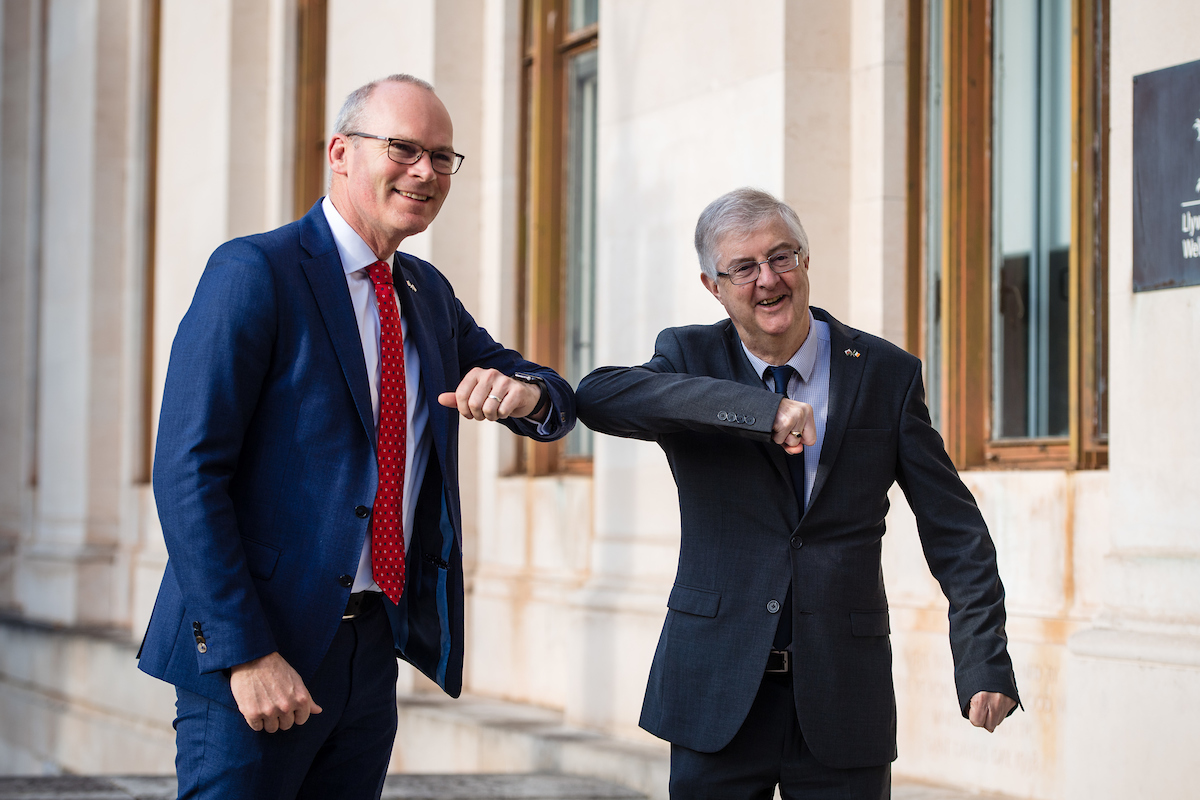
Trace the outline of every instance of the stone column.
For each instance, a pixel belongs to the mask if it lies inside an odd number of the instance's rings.
[[[0,237],[0,384],[4,387],[0,394],[0,608],[16,605],[17,548],[23,532],[31,525],[35,479],[34,434],[35,423],[38,260],[40,169],[42,22],[39,3],[31,0],[0,5]]]
[[[153,437],[171,345],[207,260],[215,248],[231,238],[265,231],[290,221],[294,102],[295,10],[289,0],[214,0],[202,3],[164,2],[162,7],[157,174],[155,216],[153,366],[151,393],[154,411]],[[140,498],[144,522],[134,576],[134,627],[140,635],[149,617],[167,558],[152,498],[147,491]]]
[[[847,323],[902,345],[906,329],[905,310],[906,262],[905,239],[907,107],[907,4],[904,0],[856,0],[851,5],[851,152],[848,262],[845,269],[850,276]]]
[[[1200,58],[1195,32],[1200,24],[1200,8],[1186,3],[1138,4],[1115,0],[1111,3],[1109,81],[1109,305],[1110,467],[1111,541],[1103,566],[1101,609],[1090,628],[1074,634],[1067,642],[1066,798],[1125,797],[1186,798],[1197,794],[1188,764],[1198,737],[1191,721],[1200,706],[1200,521],[1200,429],[1190,422],[1200,388],[1200,375],[1189,355],[1200,347],[1200,287],[1193,286],[1137,293],[1132,292],[1134,194],[1146,188],[1134,185],[1133,98],[1135,76]],[[1175,146],[1200,150],[1194,129],[1180,128]]]
[[[124,337],[129,320],[130,188],[130,85],[133,49],[130,2],[51,1],[45,10],[44,115],[39,241],[40,249],[37,344],[36,481],[33,524],[21,548],[16,600],[28,616],[68,624],[119,624],[127,620],[127,588],[119,564],[120,489],[129,470],[123,443],[129,431],[122,413],[131,365]]]

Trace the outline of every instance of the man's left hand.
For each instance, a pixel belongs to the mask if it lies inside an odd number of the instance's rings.
[[[538,385],[519,381],[496,370],[476,367],[471,369],[461,381],[455,392],[446,392],[439,395],[438,404],[448,408],[456,408],[463,417],[468,419],[497,421],[508,418],[527,418],[536,406],[541,397],[542,388]],[[549,409],[547,405],[534,420],[541,423]]]
[[[969,720],[975,727],[984,727],[990,734],[1006,718],[1008,714],[1016,705],[1016,701],[1001,693],[981,691],[972,697],[969,707]]]

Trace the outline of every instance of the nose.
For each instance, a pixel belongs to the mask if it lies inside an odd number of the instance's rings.
[[[424,180],[432,180],[436,174],[432,166],[432,154],[426,150],[421,155],[416,162],[407,166],[410,173],[418,175]]]
[[[782,280],[782,276],[774,272],[767,263],[760,263],[759,268],[759,274],[755,282],[759,286],[765,289],[769,289]]]

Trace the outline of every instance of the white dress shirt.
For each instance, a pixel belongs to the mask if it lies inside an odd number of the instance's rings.
[[[374,287],[366,268],[378,260],[370,248],[342,217],[326,196],[322,202],[322,208],[336,243],[345,274],[361,340],[369,385],[374,422],[377,429],[379,420],[379,387],[381,379],[380,334],[380,320]],[[403,535],[406,554],[409,547],[415,516],[415,510],[432,445],[427,423],[429,415],[424,388],[420,380],[420,357],[414,342],[409,336],[407,321],[393,290],[393,299],[400,314],[405,366],[407,425],[405,472],[403,492]],[[369,534],[364,543],[352,591],[381,590],[374,581],[371,570],[371,539]],[[394,269],[394,258],[389,267]]]
[[[796,371],[788,385],[787,396],[791,399],[807,403],[812,407],[816,432],[816,444],[804,447],[805,463],[805,509],[807,507],[814,484],[827,424],[830,384],[831,341],[829,327],[826,322],[816,320],[809,311],[809,335],[797,351],[786,363]],[[750,352],[742,342],[743,349],[755,370],[768,390],[774,391],[774,386],[767,384],[763,375],[767,367],[780,365],[770,365]]]

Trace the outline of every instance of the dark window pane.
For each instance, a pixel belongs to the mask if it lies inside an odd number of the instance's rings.
[[[573,32],[598,22],[598,0],[570,0],[569,4],[570,8],[569,16],[570,24],[569,30]]]
[[[594,297],[595,287],[597,50],[591,49],[570,58],[567,77],[568,131],[566,170],[567,236],[565,257],[567,262],[566,355],[566,378],[574,386],[595,366],[594,347]],[[586,456],[592,454],[592,432],[580,424],[566,439],[567,456]]]
[[[993,436],[1000,438],[1067,436],[1069,429],[1068,375],[1069,325],[1068,266],[1071,246],[1071,138],[1070,5],[1049,0],[1005,0],[996,5],[996,73],[995,160],[996,257],[993,278]]]

